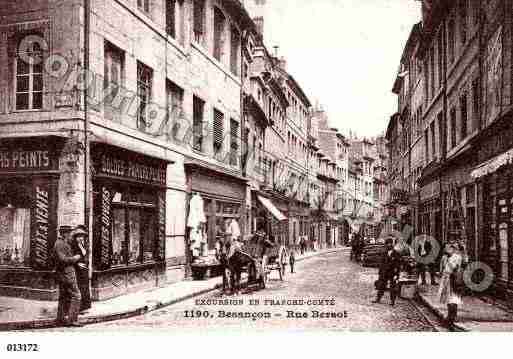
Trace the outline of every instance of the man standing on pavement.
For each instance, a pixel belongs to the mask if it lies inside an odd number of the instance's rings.
[[[430,274],[431,285],[435,286],[439,284],[436,283],[436,272],[435,263],[426,263],[426,258],[431,255],[431,251],[433,250],[432,246],[429,240],[424,236],[419,236],[417,248],[417,254],[418,258],[423,259],[417,263],[417,270],[419,274],[422,281],[422,285],[426,285],[426,268]]]
[[[81,259],[81,255],[73,255],[71,239],[71,226],[60,226],[59,235],[54,245],[54,249],[56,264],[56,275],[59,286],[59,297],[57,318],[57,322],[62,325],[69,326],[81,326],[78,322],[78,318],[81,302],[81,296],[76,277],[75,266]]]
[[[380,303],[385,291],[388,287],[390,291],[390,297],[391,301],[390,305],[394,306],[397,294],[397,283],[400,272],[400,255],[398,249],[397,251],[392,242],[388,242],[386,245],[387,250],[384,254],[379,269],[378,279],[375,284],[377,291],[377,297],[372,303]]]
[[[78,286],[81,294],[81,301],[80,312],[83,312],[91,308],[91,299],[89,285],[89,271],[86,247],[87,249],[87,239],[88,233],[84,225],[79,225],[74,228],[71,234],[73,241],[73,254],[77,254],[82,257],[75,267]]]

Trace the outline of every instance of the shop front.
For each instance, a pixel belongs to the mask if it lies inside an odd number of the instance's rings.
[[[268,193],[259,191],[253,191],[252,196],[253,219],[254,223],[251,233],[255,233],[259,226],[263,225],[266,231],[275,239],[276,243],[285,244],[288,237],[288,218],[284,213],[288,213],[285,209],[283,205],[279,205],[279,201],[274,200]]]
[[[504,294],[513,292],[513,126],[504,123],[495,128],[493,132],[484,133],[488,136],[480,142],[478,152],[478,160],[480,164],[471,172],[471,177],[477,181],[478,215],[479,230],[477,244],[478,259],[489,265],[495,273],[495,286],[499,293]]]
[[[185,165],[189,198],[189,205],[193,197],[197,203],[194,207],[202,206],[202,215],[203,219],[191,221],[191,215],[198,216],[191,212],[192,207],[188,205],[188,227],[187,246],[189,250],[188,263],[194,262],[198,263],[202,262],[214,264],[215,260],[214,256],[216,242],[223,237],[232,222],[241,236],[245,233],[247,212],[245,199],[247,186],[247,180],[239,175],[228,173],[222,169],[209,165],[189,160]]]
[[[57,298],[57,292],[53,274],[52,250],[57,234],[58,219],[57,214],[60,173],[59,168],[59,161],[64,139],[59,137],[43,137],[45,138],[2,139],[0,143],[0,295],[46,300],[53,300]]]
[[[91,150],[94,168],[93,179],[93,259],[92,296],[93,300],[103,300],[128,293],[164,285],[166,281],[165,244],[166,198],[166,176],[167,162],[162,160],[142,155],[115,147],[96,143]]]

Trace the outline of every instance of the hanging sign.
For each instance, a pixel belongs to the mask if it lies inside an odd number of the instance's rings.
[[[47,188],[38,187],[36,189],[36,193],[34,213],[34,225],[35,231],[32,243],[33,260],[36,267],[39,268],[43,268],[48,264],[49,254],[49,210],[49,192]]]

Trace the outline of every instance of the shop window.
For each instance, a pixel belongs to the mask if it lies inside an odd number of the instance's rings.
[[[43,90],[44,86],[43,69],[43,50],[37,42],[33,42],[26,50],[27,52],[21,53],[23,46],[21,46],[23,40],[28,36],[42,36],[39,34],[23,34],[25,35],[17,37],[20,40],[16,42],[16,57],[14,63],[14,67],[15,79],[14,83],[15,101],[15,107],[17,111],[32,110],[39,110],[43,108]]]
[[[27,194],[30,190],[24,186],[10,185],[6,185],[0,188],[0,265],[17,266],[30,266],[30,244],[31,198]]]
[[[113,190],[112,207],[112,224],[111,228],[112,246],[112,257],[111,264],[115,266],[132,265],[155,260],[157,247],[156,243],[158,239],[156,231],[157,221],[156,195],[150,190],[144,190],[138,187],[129,187],[119,186]]]
[[[127,262],[127,258],[125,250],[125,245],[126,219],[125,208],[114,208],[112,215],[112,266],[122,265]]]
[[[137,66],[137,94],[139,102],[137,124],[137,128],[144,131],[149,127],[151,127],[150,118],[147,108],[151,100],[152,90],[152,83],[153,71],[149,67],[145,65],[138,61]]]

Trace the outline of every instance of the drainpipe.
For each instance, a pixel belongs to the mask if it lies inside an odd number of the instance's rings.
[[[92,224],[92,208],[91,203],[92,189],[90,165],[91,165],[90,156],[90,140],[89,135],[90,127],[88,109],[88,87],[86,86],[84,90],[84,142],[85,146],[84,155],[84,176],[85,180],[84,189],[84,215],[85,225],[88,229],[89,237],[88,245],[89,281],[89,289],[91,294],[91,288],[93,269],[93,240],[92,235],[93,231]],[[91,9],[90,0],[84,0],[84,67],[85,73],[88,73],[90,65],[89,61],[90,41],[89,37],[90,33],[90,15]]]
[[[440,132],[440,165],[443,166],[446,159],[447,139],[447,63],[447,49],[446,20],[444,19],[442,26],[442,42],[443,54],[442,58],[443,64],[442,63],[443,85],[443,109],[442,124],[439,124]],[[441,243],[445,243],[445,238],[447,223],[445,209],[446,205],[443,194],[442,171],[439,171],[439,179],[440,197],[439,201],[442,220],[442,234]],[[435,227],[436,229],[436,222]]]

